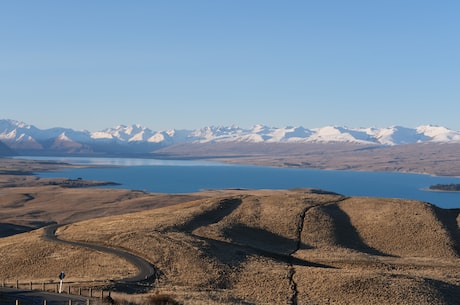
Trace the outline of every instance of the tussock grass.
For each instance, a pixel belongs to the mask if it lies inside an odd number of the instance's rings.
[[[140,301],[130,301],[126,299],[120,299],[109,297],[105,297],[102,302],[105,305],[181,305],[183,304],[177,301],[172,297],[168,295],[162,294],[155,294],[144,298],[144,300]]]
[[[369,198],[345,198],[336,194],[321,193],[306,189],[287,191],[249,190],[210,191],[179,198],[183,203],[150,209],[147,201],[142,195],[136,200],[146,200],[144,211],[88,219],[61,227],[56,234],[63,239],[96,243],[122,248],[145,258],[161,271],[151,294],[170,295],[183,304],[453,304],[460,298],[459,213],[455,210],[442,210],[425,203],[404,200]],[[76,265],[88,262],[84,258],[93,257],[96,264],[91,269],[95,278],[119,278],[133,271],[132,267],[102,253],[60,245],[54,251],[55,244],[40,240],[40,231],[0,239],[0,255],[10,255],[11,265],[1,261],[0,269],[26,277],[39,277],[51,265],[58,265],[64,259],[57,254],[65,251]],[[27,246],[36,259],[28,264],[34,268],[33,274],[20,267]],[[130,193],[106,193],[116,201],[129,200]],[[125,301],[140,304],[147,301],[144,296],[139,299]],[[73,271],[80,277],[85,276],[77,266]],[[149,199],[156,203],[159,197],[149,195]],[[173,196],[160,197],[174,201]],[[12,250],[21,245],[26,245],[20,250]],[[104,269],[96,267],[105,262]],[[42,260],[43,264],[33,263]]]

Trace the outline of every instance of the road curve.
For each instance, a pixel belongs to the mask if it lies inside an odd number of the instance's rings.
[[[45,240],[67,244],[75,246],[82,247],[107,253],[115,255],[125,259],[132,264],[135,265],[138,270],[138,274],[132,277],[122,279],[117,281],[121,283],[135,283],[142,282],[148,280],[154,280],[157,274],[154,266],[142,258],[135,255],[126,251],[114,248],[111,248],[95,244],[91,244],[87,243],[64,240],[60,239],[56,236],[56,231],[59,226],[58,224],[52,224],[44,227],[44,233],[42,237]]]
[[[40,305],[44,304],[44,300],[46,300],[48,305],[58,305],[67,304],[71,300],[73,305],[83,305],[87,304],[87,298],[85,297],[66,294],[61,294],[38,291],[25,290],[21,290],[13,288],[9,288],[1,287],[0,292],[3,298],[0,302],[2,304],[14,304],[15,300],[19,300],[19,304],[36,305]]]

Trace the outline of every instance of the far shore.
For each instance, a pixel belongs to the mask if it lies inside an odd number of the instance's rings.
[[[318,164],[307,162],[294,162],[296,157],[292,156],[280,157],[282,156],[262,156],[258,157],[252,156],[191,156],[187,155],[181,156],[169,156],[165,155],[157,156],[143,156],[127,156],[123,157],[119,156],[68,156],[70,157],[93,158],[125,158],[161,160],[194,161],[199,161],[220,162],[225,164],[263,166],[285,168],[298,168],[320,170],[337,170],[361,172],[389,172],[413,174],[428,175],[439,177],[445,177],[460,178],[460,172],[455,171],[454,166],[448,171],[440,171],[435,168],[430,168],[414,166],[407,168],[403,166],[388,166],[388,164],[370,164],[365,161],[354,165],[343,165],[338,161],[334,161],[338,164],[332,163],[317,162]],[[65,168],[92,168],[119,167],[124,165],[102,164],[78,164],[66,162],[53,161],[34,159],[34,156],[16,156],[12,157],[0,158],[0,161],[3,166],[0,170],[0,174],[23,175],[35,175],[36,172],[41,172],[56,171]],[[51,160],[55,156],[37,156],[37,158],[49,157]],[[6,163],[15,166],[5,166]]]

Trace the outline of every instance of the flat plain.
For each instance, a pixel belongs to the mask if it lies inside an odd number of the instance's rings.
[[[350,197],[315,189],[271,190],[232,190],[210,191],[182,195],[154,194],[137,191],[74,187],[59,179],[40,179],[26,174],[33,167],[46,165],[10,163],[9,172],[0,176],[0,220],[2,236],[0,240],[0,280],[46,282],[55,281],[61,270],[66,270],[66,280],[84,285],[95,281],[108,286],[137,273],[137,268],[121,257],[111,254],[43,239],[44,226],[58,222],[58,239],[102,245],[127,251],[145,259],[155,267],[156,273],[150,280],[149,290],[138,294],[119,294],[120,298],[139,299],[157,293],[168,294],[184,304],[458,304],[460,297],[460,209],[446,210],[418,201],[361,197]],[[122,285],[116,285],[119,292],[123,292]]]
[[[173,145],[154,152],[161,156],[180,158],[213,158],[223,162],[242,164],[249,164],[280,167],[291,167],[325,169],[365,171],[384,171],[429,174],[441,176],[460,176],[460,144],[421,143],[390,146],[374,145],[362,145],[347,143],[246,143],[214,143]]]

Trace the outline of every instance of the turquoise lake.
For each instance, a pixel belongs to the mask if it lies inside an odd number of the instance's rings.
[[[179,160],[166,160],[119,158],[79,158],[57,157],[20,157],[29,159],[58,161],[76,164],[99,165],[107,165],[107,167],[97,168],[67,169],[57,172],[36,173],[41,177],[62,177],[73,179],[77,178],[115,182],[121,184],[107,187],[177,194],[194,192],[207,189],[226,189],[231,188],[254,189],[286,189],[302,187],[311,188],[317,188],[342,194],[348,196],[364,196],[413,199],[428,202],[443,208],[460,208],[460,192],[435,192],[426,190],[430,185],[439,184],[460,183],[460,178],[452,177],[442,177],[427,175],[384,172],[365,172],[266,167],[262,166],[232,165],[214,162]]]

